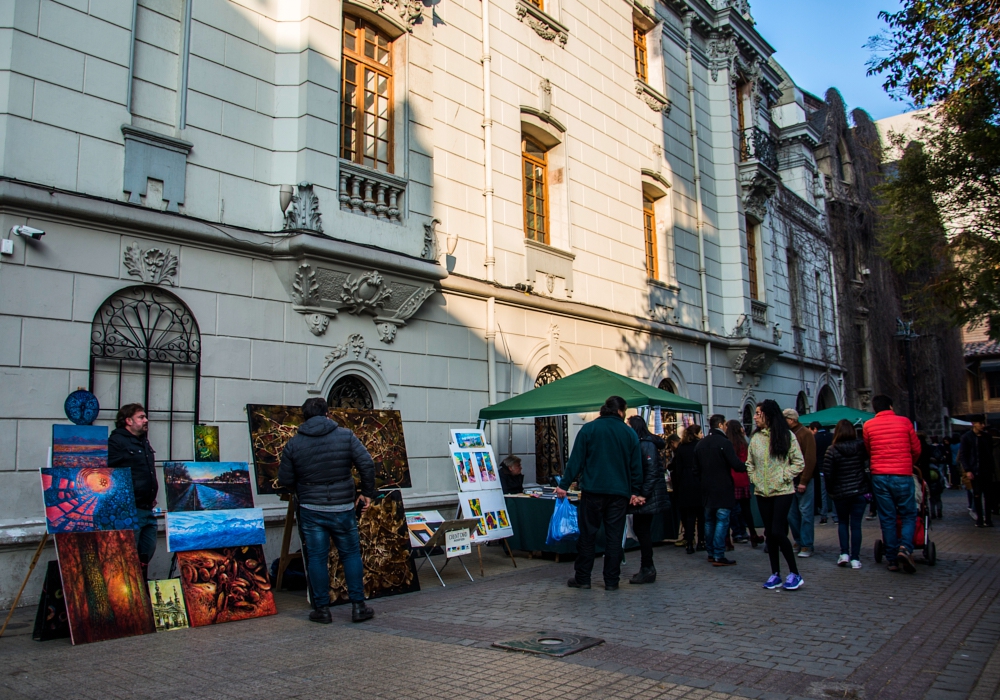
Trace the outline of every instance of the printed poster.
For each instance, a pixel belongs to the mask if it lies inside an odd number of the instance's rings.
[[[462,510],[462,518],[477,519],[479,523],[473,537],[473,542],[480,542],[509,537],[513,535],[504,497],[500,488],[468,493],[462,492],[458,494]]]

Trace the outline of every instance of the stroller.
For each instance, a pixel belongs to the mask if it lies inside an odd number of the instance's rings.
[[[936,563],[936,546],[930,539],[929,532],[931,528],[931,512],[929,488],[926,482],[920,476],[916,470],[913,476],[916,488],[916,492],[920,494],[914,534],[914,548],[922,550],[923,562],[933,567]],[[885,546],[883,540],[877,539],[874,545],[874,558],[877,563],[881,563],[885,553]],[[897,516],[896,525],[897,539],[901,534],[901,521]]]

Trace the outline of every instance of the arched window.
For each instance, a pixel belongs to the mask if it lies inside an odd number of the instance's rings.
[[[751,402],[747,402],[743,408],[741,419],[745,433],[748,437],[752,435],[756,427],[754,419],[755,409],[755,405]]]
[[[169,460],[193,458],[192,426],[199,423],[201,349],[198,325],[187,306],[173,294],[158,287],[141,285],[123,289],[109,297],[99,309],[92,323],[89,388],[100,399],[102,418],[113,418],[120,406],[127,403],[143,403],[150,421],[150,440],[157,451],[158,461]]]
[[[822,410],[835,407],[837,403],[836,397],[829,385],[824,385],[820,391],[817,400],[817,410]]]
[[[332,387],[327,400],[330,408],[364,409],[370,409],[374,407],[372,396],[368,387],[361,379],[354,375],[345,375],[337,380]]]
[[[797,396],[796,403],[796,411],[801,415],[810,413],[808,398],[804,391],[800,391]]]
[[[667,436],[678,432],[678,416],[676,412],[668,410],[661,409],[661,418],[663,426],[663,430],[662,435]],[[658,385],[659,389],[675,394],[678,392],[675,384],[670,378],[663,378]]]
[[[549,245],[549,204],[547,174],[547,149],[531,137],[523,136],[522,141],[524,229],[526,238]]]
[[[568,458],[568,421],[566,416],[552,416],[535,419],[536,482],[547,484],[551,476],[561,475],[565,462]],[[563,376],[557,365],[548,365],[542,369],[535,381],[535,388],[560,380]]]

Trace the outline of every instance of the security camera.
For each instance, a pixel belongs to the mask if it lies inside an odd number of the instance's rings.
[[[18,225],[12,227],[10,231],[11,234],[20,236],[29,237],[35,240],[40,240],[45,233],[43,230],[38,229],[24,225]]]

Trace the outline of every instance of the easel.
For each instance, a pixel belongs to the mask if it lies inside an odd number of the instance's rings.
[[[32,573],[49,538],[49,533],[45,532],[30,563],[27,573],[17,594],[13,599],[10,610],[4,623],[0,631],[0,636],[2,636],[8,625],[21,596]]]
[[[440,574],[453,558],[459,559],[460,563],[471,581],[475,581],[462,560],[462,555],[455,557],[447,558],[444,565],[438,570],[431,558],[430,553],[436,547],[444,548],[446,544],[446,533],[461,530],[469,530],[470,536],[478,523],[478,519],[464,519],[441,522],[435,534],[419,549],[423,552],[424,558],[430,564],[442,586],[446,586]],[[480,564],[482,569],[481,555]],[[416,568],[421,568],[422,564]]]
[[[283,536],[275,585],[275,590],[280,591],[282,587],[284,573],[288,566],[292,561],[302,559],[302,552],[289,553],[292,533],[292,529],[295,523],[296,514],[294,497],[290,494],[280,494],[281,500],[288,502],[283,532]]]
[[[512,551],[507,542],[506,543],[507,538],[501,538],[499,541],[509,556],[514,567],[517,568],[517,564]],[[481,577],[485,577],[481,549],[481,543],[476,543],[476,547],[479,563],[480,565]],[[456,508],[455,516],[455,520],[459,520],[461,517],[461,504],[460,502]]]

